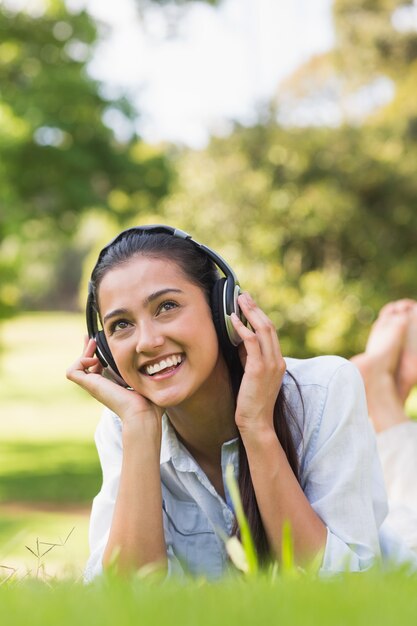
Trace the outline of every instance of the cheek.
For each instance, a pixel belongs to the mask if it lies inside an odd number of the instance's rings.
[[[120,350],[120,346],[119,346],[114,342],[110,340],[112,339],[107,338],[107,344],[113,357],[116,361],[120,360],[121,353]]]
[[[200,358],[204,358],[205,363],[212,363],[217,361],[220,355],[220,348],[218,339],[216,331],[214,325],[210,319],[210,324],[205,325],[200,327],[199,331],[201,339],[201,346],[199,352]]]

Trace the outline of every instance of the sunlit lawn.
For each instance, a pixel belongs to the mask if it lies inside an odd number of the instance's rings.
[[[33,439],[43,440],[72,439],[91,441],[100,411],[98,404],[65,378],[65,372],[67,368],[81,352],[85,330],[84,316],[62,313],[36,313],[28,315],[23,315],[0,326],[0,346],[4,349],[0,355],[0,399],[1,405],[0,440]]]
[[[0,354],[0,520],[0,564],[17,567],[22,574],[35,567],[36,559],[24,546],[34,547],[37,537],[41,541],[59,543],[75,527],[65,547],[54,548],[44,559],[48,574],[73,572],[75,577],[80,575],[88,553],[87,538],[88,514],[92,498],[100,487],[101,474],[93,439],[94,430],[100,414],[100,406],[65,378],[65,369],[78,356],[85,332],[83,316],[55,313],[42,313],[22,316],[3,325],[0,340],[3,350]]]
[[[76,580],[80,580],[88,553],[88,518],[86,511],[75,508],[64,508],[60,511],[52,510],[43,511],[32,507],[3,505],[0,515],[0,565],[4,566],[0,572],[0,576],[16,570],[16,575],[21,578],[27,575],[38,576],[47,579],[51,577],[70,577]],[[44,544],[56,544],[58,545],[46,553],[50,546]]]
[[[331,580],[285,579],[224,580],[217,584],[208,584],[201,581],[189,581],[184,585],[173,580],[153,585],[139,580],[135,582],[113,581],[111,585],[102,579],[92,586],[70,583],[52,584],[52,589],[33,580],[0,587],[0,599],[2,622],[16,626],[55,624],[66,626],[81,624],[156,626],[171,624],[186,626],[265,626],[275,625],[307,626],[311,625],[328,626],[402,626],[415,625],[417,613],[416,579],[397,574],[389,575],[363,573],[359,575],[342,576]]]

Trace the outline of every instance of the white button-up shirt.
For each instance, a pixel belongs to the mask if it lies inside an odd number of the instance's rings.
[[[327,356],[307,360],[287,359],[287,371],[283,383],[286,397],[295,416],[295,422],[290,424],[299,460],[301,486],[312,507],[327,527],[327,539],[321,569],[322,573],[350,570],[359,571],[368,568],[381,553],[379,530],[388,510],[381,468],[376,450],[375,437],[368,419],[363,383],[355,366],[341,357]],[[168,418],[164,415],[160,465],[163,503],[163,522],[170,571],[204,575],[211,578],[221,576],[229,566],[223,538],[231,534],[234,523],[233,509],[226,489],[226,502],[217,492],[195,460],[176,436]],[[90,529],[91,554],[86,568],[86,580],[90,580],[102,571],[102,558],[107,541],[118,491],[122,459],[122,421],[112,412],[105,410],[96,432],[96,443],[103,471],[103,486],[93,502]],[[238,475],[238,447],[236,439],[222,444],[221,460],[224,485],[226,467],[230,462]],[[287,372],[295,376],[296,384]]]

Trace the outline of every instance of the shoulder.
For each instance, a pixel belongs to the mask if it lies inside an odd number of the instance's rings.
[[[301,389],[305,388],[306,390],[310,387],[321,387],[327,389],[334,379],[349,379],[352,383],[355,381],[360,381],[360,375],[355,365],[346,359],[342,357],[334,355],[327,355],[306,359],[297,359],[289,357],[285,358],[287,369],[283,383],[286,386],[291,387],[297,384]]]
[[[334,403],[355,404],[358,399],[362,402],[365,396],[363,380],[355,364],[342,357],[330,355],[306,359],[286,358],[287,369],[283,381],[284,391],[287,399],[296,410],[301,406],[306,413],[314,413],[315,417],[319,417],[328,406]]]
[[[367,417],[366,401],[363,382],[357,367],[349,361],[339,356],[322,356],[304,360],[290,358],[286,359],[287,369],[283,383],[285,397],[296,423],[296,428],[293,433],[295,443],[300,454],[304,454],[321,443],[348,422],[352,425],[362,426]]]

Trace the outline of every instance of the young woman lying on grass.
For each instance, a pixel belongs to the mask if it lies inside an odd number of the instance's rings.
[[[107,407],[97,429],[96,440],[103,471],[103,487],[93,503],[90,532],[91,553],[86,574],[88,581],[115,560],[118,570],[125,573],[156,562],[169,571],[219,577],[230,565],[223,538],[236,532],[236,523],[225,480],[226,465],[232,463],[260,561],[280,558],[283,523],[290,521],[297,563],[302,564],[321,554],[321,572],[367,569],[381,553],[380,527],[387,513],[386,497],[372,429],[369,425],[363,383],[355,365],[337,356],[284,360],[273,324],[247,292],[239,293],[234,273],[218,255],[170,227],[129,228],[102,250],[92,274],[87,312],[90,337],[81,356],[67,372],[67,376]],[[106,376],[108,363],[120,384]]]

